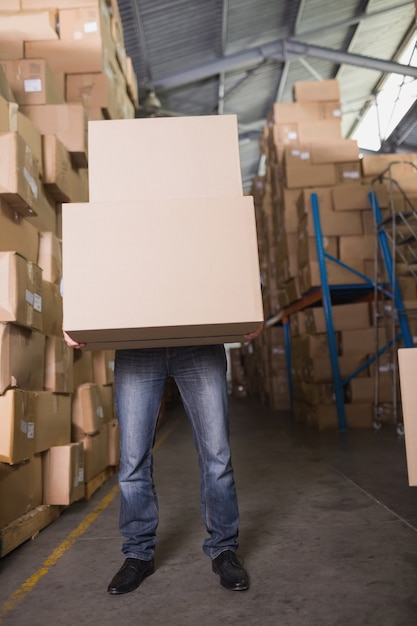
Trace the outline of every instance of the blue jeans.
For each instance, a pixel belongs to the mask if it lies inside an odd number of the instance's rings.
[[[120,511],[120,531],[124,539],[122,550],[125,556],[149,561],[154,555],[158,522],[158,502],[153,479],[153,463],[152,450],[158,413],[167,377],[171,376],[175,380],[191,425],[200,468],[200,502],[202,518],[209,536],[204,540],[203,550],[212,559],[226,549],[237,550],[239,513],[229,445],[229,419],[227,390],[225,349],[223,345],[208,346],[121,350],[116,351],[114,381],[116,411],[120,426],[121,438],[121,455],[119,481],[121,498]]]

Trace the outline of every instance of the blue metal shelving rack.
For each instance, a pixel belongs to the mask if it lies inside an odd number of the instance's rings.
[[[344,431],[348,429],[345,412],[343,387],[375,361],[398,340],[403,339],[405,347],[411,347],[412,341],[406,314],[401,314],[404,310],[401,295],[395,281],[391,280],[388,284],[381,284],[352,268],[326,252],[324,249],[318,198],[316,193],[311,193],[311,200],[321,284],[322,285],[281,311],[274,321],[283,323],[284,331],[289,386],[291,402],[293,401],[293,391],[291,365],[291,342],[289,326],[289,318],[294,313],[321,302],[324,310],[328,343],[330,355],[333,383],[336,400],[339,430]],[[401,332],[391,339],[356,370],[347,377],[342,379],[339,368],[338,355],[333,322],[332,307],[338,304],[359,301],[373,297],[378,292],[393,300],[398,316]],[[330,285],[328,280],[327,267],[328,261],[338,264],[362,279],[364,283],[356,284]],[[381,249],[389,278],[393,276],[393,263],[389,247],[384,236],[385,232],[381,229],[378,233],[378,243]],[[382,221],[377,199],[375,194],[370,194],[370,200],[376,222]]]

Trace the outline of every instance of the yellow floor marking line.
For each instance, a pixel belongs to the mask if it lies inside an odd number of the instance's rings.
[[[7,614],[13,611],[16,607],[25,597],[29,593],[33,590],[36,585],[50,570],[69,549],[74,543],[91,525],[99,516],[111,503],[119,492],[119,487],[117,484],[83,520],[51,554],[43,563],[41,567],[20,586],[5,602],[0,610],[0,624]],[[173,425],[168,429],[158,438],[153,447],[154,453],[163,444],[176,427],[180,421],[178,418]]]

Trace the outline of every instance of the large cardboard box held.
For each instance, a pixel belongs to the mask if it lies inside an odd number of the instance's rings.
[[[64,328],[73,339],[87,344],[87,349],[96,350],[120,347],[146,347],[207,344],[243,341],[243,335],[257,329],[263,318],[255,217],[252,197],[211,198],[143,199],[130,202],[93,202],[89,204],[67,204],[63,209]]]
[[[408,476],[408,481],[410,486],[417,486],[417,405],[416,396],[417,358],[417,348],[400,348],[398,351],[398,358],[401,398],[404,427],[406,457]]]
[[[210,116],[92,121],[88,123],[89,169],[90,202],[128,202],[138,198],[143,202],[163,198],[234,197],[243,195],[236,115]]]

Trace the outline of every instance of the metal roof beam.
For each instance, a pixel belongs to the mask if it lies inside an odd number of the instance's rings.
[[[284,61],[293,60],[302,56],[325,59],[335,63],[353,65],[386,73],[394,73],[417,78],[417,68],[392,61],[388,61],[366,56],[336,50],[293,40],[280,40],[266,45],[225,57],[209,63],[163,78],[155,78],[153,82],[156,89],[165,90],[181,87],[185,85],[203,80],[222,73],[251,68],[267,60]]]

